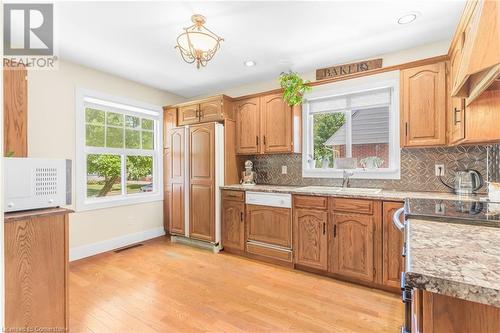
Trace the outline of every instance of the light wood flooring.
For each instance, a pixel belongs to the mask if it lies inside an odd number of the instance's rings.
[[[146,243],[142,246],[117,253],[112,252],[70,263],[70,332],[141,332],[369,332],[398,332],[402,322],[403,310],[402,303],[397,295],[338,281],[332,279],[259,262],[228,254],[217,254],[179,244],[171,243],[166,236]]]

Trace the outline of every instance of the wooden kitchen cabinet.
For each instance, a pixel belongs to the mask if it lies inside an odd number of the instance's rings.
[[[4,152],[5,156],[18,157],[27,157],[27,125],[28,103],[27,70],[20,66],[19,68],[10,70],[6,68],[3,72],[3,77],[4,127]]]
[[[413,298],[420,293],[417,303],[421,302],[419,307],[413,307],[412,312],[412,317],[414,321],[414,328],[421,324],[421,330],[412,330],[412,332],[429,333],[473,333],[477,332],[486,333],[495,333],[500,332],[500,308],[447,296],[426,291],[417,290],[413,292]]]
[[[243,192],[229,191],[222,191],[222,244],[225,249],[234,249],[240,251],[244,251],[245,247],[245,207],[244,198],[240,194],[244,194]]]
[[[237,144],[236,149],[238,154],[242,155],[265,154],[281,153],[300,152],[300,139],[301,113],[298,107],[293,108],[287,105],[284,101],[281,93],[272,93],[240,100],[235,103],[235,109],[237,126],[236,130]]]
[[[220,95],[197,101],[183,103],[175,106],[178,110],[179,126],[217,121],[222,121],[226,119],[233,119],[232,99],[224,95]]]
[[[283,96],[281,93],[262,96],[260,99],[261,121],[261,134],[262,140],[261,153],[267,154],[272,153],[292,152],[292,140],[292,108],[283,100]]]
[[[382,259],[381,246],[381,202],[377,201],[356,199],[352,204],[353,199],[335,198],[330,198],[329,203],[330,211],[328,232],[329,254],[329,263],[328,270],[332,273],[344,277],[352,278],[364,282],[373,282],[380,283],[379,273]]]
[[[288,248],[292,248],[292,232],[291,209],[287,208],[281,208],[268,206],[250,205],[246,205],[246,234],[247,240]]]
[[[215,241],[215,138],[215,123],[194,125],[189,128],[189,175],[190,179],[189,204],[190,219],[189,228],[189,236],[192,238],[205,241]]]
[[[328,212],[314,209],[294,208],[294,263],[322,270],[327,270],[328,255],[327,246],[327,232]]]
[[[236,150],[237,154],[257,154],[260,149],[260,102],[258,97],[239,101],[235,103],[236,123]]]
[[[404,234],[393,225],[392,220],[394,214],[397,209],[403,207],[403,203],[399,202],[383,202],[383,209],[382,225],[383,235],[382,237],[383,241],[383,270],[382,274],[383,284],[389,287],[393,287],[396,289],[400,288],[400,280],[401,274],[404,270],[404,264],[402,254],[404,239]]]
[[[466,100],[466,106],[470,104],[491,86],[495,84],[500,76],[500,26],[498,23],[500,19],[500,2],[486,0],[484,1],[468,1],[455,36],[452,42],[452,46],[457,43],[461,43],[462,49],[459,66],[457,72],[453,85],[452,96],[457,97],[464,97]]]
[[[198,104],[194,104],[192,105],[188,105],[179,107],[178,110],[179,126],[185,125],[194,124],[199,122],[199,106]]]
[[[43,327],[46,331],[61,332],[68,332],[68,304],[68,215],[72,211],[62,208],[51,208],[20,212],[5,213],[5,331],[34,332]]]
[[[169,223],[170,215],[170,193],[169,172],[171,153],[170,130],[175,127],[177,122],[177,108],[164,108],[163,127],[163,147],[164,145],[163,154],[163,180],[164,184],[163,189],[164,193],[163,212],[163,221],[164,229],[168,234],[169,230],[170,221]]]
[[[433,146],[446,144],[446,97],[447,93],[446,86],[446,69],[445,62],[438,63],[401,70],[401,116],[402,114],[401,128],[402,146],[406,147],[421,146]]]
[[[169,130],[170,144],[170,158],[168,161],[168,169],[169,175],[168,180],[170,192],[168,198],[169,202],[168,208],[169,212],[169,231],[171,234],[184,235],[185,231],[184,223],[185,187],[184,183],[185,183],[185,130],[184,128],[174,128]]]
[[[447,116],[448,120],[448,144],[454,144],[459,142],[465,138],[465,99],[460,97],[450,97],[450,103]],[[453,81],[455,81],[460,61],[461,49],[461,44],[457,43],[450,57],[450,68],[448,80],[448,87],[451,87]],[[449,91],[449,96],[452,94]]]

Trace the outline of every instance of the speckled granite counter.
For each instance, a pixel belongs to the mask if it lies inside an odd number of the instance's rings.
[[[289,186],[267,185],[244,186],[239,184],[233,185],[222,186],[221,189],[231,190],[248,191],[298,194],[324,196],[349,197],[364,198],[369,199],[382,200],[403,201],[407,198],[417,198],[451,200],[461,200],[465,201],[470,200],[485,200],[484,195],[480,196],[459,196],[452,193],[428,192],[411,192],[401,191],[383,190],[378,193],[359,193],[355,192],[347,193],[339,193],[329,190],[329,187],[323,187],[315,186],[311,188],[305,187]]]
[[[408,229],[407,238],[408,252],[406,265],[407,269],[406,277],[408,286],[421,289],[462,299],[500,307],[500,229],[491,227],[444,223],[415,219],[410,219],[407,225]]]

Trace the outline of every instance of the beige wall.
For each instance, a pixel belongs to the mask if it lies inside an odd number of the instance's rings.
[[[383,58],[383,67],[395,65],[431,57],[447,54],[451,41],[450,39],[429,44],[388,54],[376,55],[362,59],[353,59],[352,62],[375,58]],[[277,78],[280,73],[276,73],[276,78],[270,80],[252,83],[212,92],[204,95],[193,98],[191,100],[218,94],[225,94],[232,97],[237,97],[279,88],[279,84]],[[312,81],[315,81],[315,71],[310,71],[301,74],[304,79]]]
[[[58,71],[30,71],[28,75],[28,153],[30,157],[67,158],[75,161],[75,91],[76,87],[88,89],[119,97],[123,97],[161,106],[184,101],[181,97],[171,94],[98,71],[67,62],[61,60]],[[69,239],[71,248],[79,247],[146,231],[162,227],[163,216],[162,201],[150,203],[79,212],[70,215],[70,226]],[[73,208],[75,201],[75,167],[73,163]]]

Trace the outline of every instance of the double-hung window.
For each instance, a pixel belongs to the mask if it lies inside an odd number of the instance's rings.
[[[343,169],[349,169],[354,172],[353,178],[394,179],[400,178],[399,119],[399,96],[398,92],[399,72],[390,72],[331,84],[320,87],[315,87],[314,91],[306,96],[303,105],[303,130],[304,135],[303,164],[303,177],[342,178]]]
[[[93,92],[78,90],[76,110],[77,118],[77,138],[76,185],[77,209],[82,210],[100,208],[158,200],[162,200],[162,157],[161,131],[162,117],[161,108],[133,101],[127,101],[114,97],[106,96]]]

